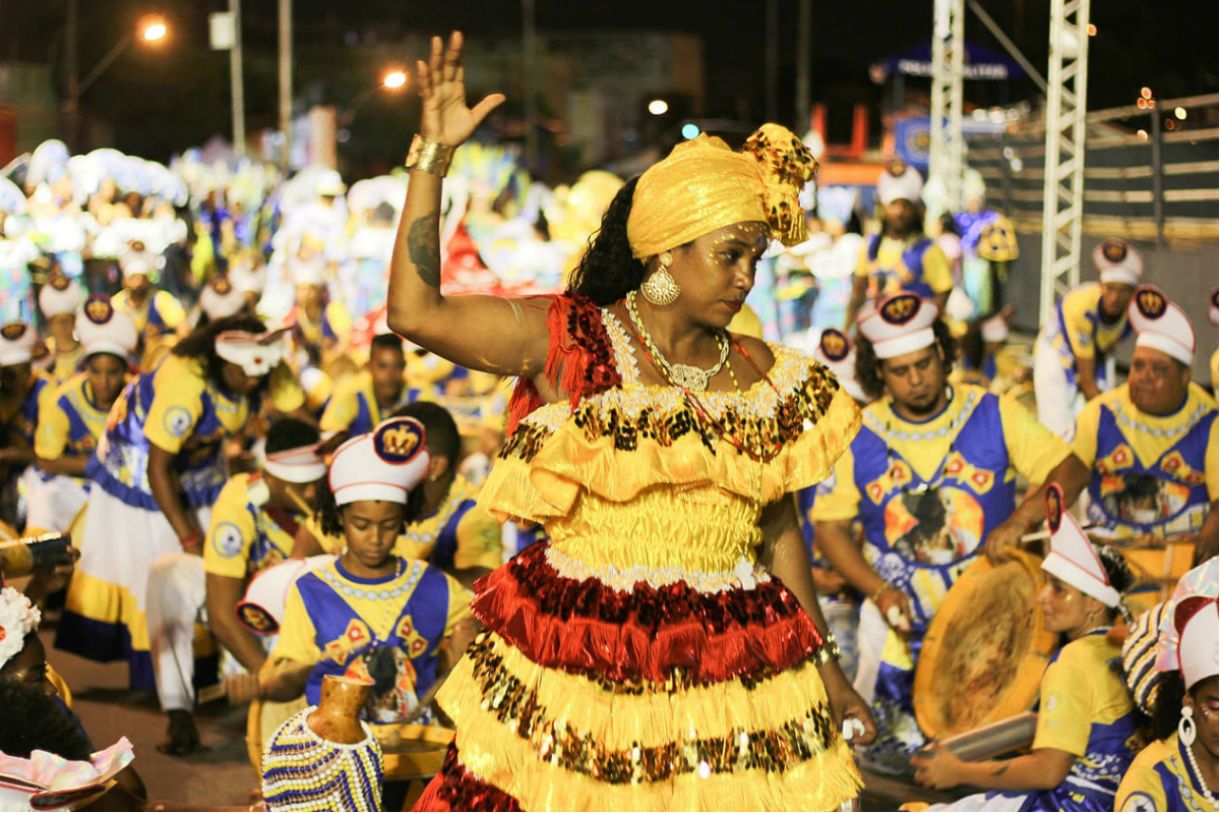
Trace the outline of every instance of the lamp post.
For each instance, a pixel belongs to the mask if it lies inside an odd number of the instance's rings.
[[[408,82],[408,75],[403,68],[394,67],[386,70],[379,83],[368,88],[355,97],[351,103],[339,113],[338,119],[341,126],[349,126],[354,119],[356,112],[362,107],[379,91],[385,90],[392,93],[396,93],[404,89]]]

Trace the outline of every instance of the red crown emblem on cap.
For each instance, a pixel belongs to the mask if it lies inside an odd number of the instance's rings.
[[[829,360],[835,362],[841,361],[848,355],[850,347],[847,337],[837,329],[828,328],[823,331],[819,343],[822,354]]]
[[[373,448],[378,457],[391,464],[400,465],[411,462],[424,446],[424,427],[417,421],[410,418],[398,418],[383,424],[374,431],[373,440]]]
[[[232,290],[232,286],[226,278],[222,277],[218,277],[213,279],[211,284],[214,291],[221,296],[229,294]]]
[[[103,295],[99,294],[94,294],[87,302],[84,308],[84,315],[92,322],[99,325],[105,324],[110,321],[114,313],[114,308],[110,301]]]
[[[1047,488],[1045,495],[1046,512],[1048,524],[1052,533],[1057,532],[1061,524],[1063,513],[1063,504],[1064,498],[1060,486],[1056,483],[1051,483]]]
[[[1127,244],[1121,241],[1111,239],[1105,241],[1102,246],[1102,253],[1105,258],[1111,262],[1116,263],[1123,261],[1126,257],[1128,252],[1128,248]]]
[[[881,305],[879,312],[885,322],[895,325],[902,325],[909,321],[918,313],[920,306],[920,299],[917,295],[908,293],[894,295]]]
[[[49,279],[48,281],[52,288],[59,291],[65,291],[69,289],[71,282],[67,277],[61,274],[56,274]]]
[[[1142,316],[1148,319],[1159,319],[1166,312],[1168,303],[1164,295],[1154,288],[1143,288],[1137,293],[1136,298],[1137,307]]]
[[[0,330],[0,336],[9,341],[16,341],[22,338],[28,329],[27,324],[20,322],[13,322],[3,326]]]

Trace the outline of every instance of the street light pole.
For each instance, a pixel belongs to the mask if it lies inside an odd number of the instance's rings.
[[[290,156],[292,147],[291,118],[292,94],[292,0],[278,0],[279,34],[279,126],[282,137],[282,152],[280,158],[281,168],[287,172],[290,168]]]
[[[240,158],[246,154],[242,39],[241,18],[241,0],[228,0],[233,29],[233,39],[230,51],[231,93],[233,140],[235,152]]]

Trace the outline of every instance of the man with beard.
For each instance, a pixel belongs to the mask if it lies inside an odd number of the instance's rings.
[[[924,742],[913,714],[913,676],[923,637],[946,592],[981,550],[980,542],[1015,509],[1017,474],[1034,483],[1045,483],[1071,459],[1069,449],[1015,400],[1000,398],[975,385],[946,383],[956,347],[934,304],[909,292],[889,297],[860,319],[856,377],[867,395],[879,398],[864,409],[861,431],[835,466],[833,490],[817,499],[812,510],[817,541],[830,565],[866,599],[861,611],[856,689],[872,704],[880,735],[864,755],[876,768],[897,772],[905,770],[910,754]],[[857,517],[865,529],[863,550],[852,541],[850,525]]]

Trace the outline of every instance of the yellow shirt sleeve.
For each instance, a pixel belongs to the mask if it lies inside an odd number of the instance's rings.
[[[320,431],[325,432],[347,431],[358,414],[358,407],[357,394],[362,376],[352,376],[337,389],[332,396],[320,420]]]
[[[502,564],[502,524],[477,504],[466,512],[459,521],[456,531],[457,546],[454,556],[454,568],[461,569],[475,567],[494,569]]]
[[[854,480],[854,459],[850,446],[840,457],[834,466],[833,473],[834,483],[827,493],[819,493],[809,514],[812,521],[851,521],[859,515],[860,493]]]
[[[202,395],[205,383],[201,376],[193,373],[186,361],[171,355],[155,372],[153,383],[154,395],[144,426],[145,437],[153,444],[170,453],[177,453],[194,428],[202,412]]]
[[[1105,400],[1104,396],[1089,401],[1076,418],[1075,433],[1071,446],[1071,450],[1086,467],[1092,468],[1096,458],[1097,450],[1097,437],[1099,429],[1102,404]]]
[[[1155,767],[1169,752],[1164,741],[1155,741],[1146,747],[1135,759],[1124,776],[1116,793],[1114,811],[1136,811],[1167,810],[1167,802],[1161,779]]]
[[[938,294],[951,291],[953,287],[952,271],[948,260],[943,251],[937,244],[933,243],[925,252],[922,259],[924,280],[934,292]]]
[[[871,238],[866,236],[864,246],[859,254],[855,271],[855,276],[867,278],[869,274],[868,245]]]
[[[322,652],[316,644],[316,630],[300,596],[299,589],[294,585],[288,593],[279,638],[268,661],[280,661],[287,660],[305,664],[314,664],[322,661]]]
[[[38,423],[35,435],[34,450],[36,456],[46,460],[54,460],[61,457],[68,445],[70,429],[70,423],[67,415],[58,403],[58,397],[63,389],[49,386],[43,390],[52,390],[50,397],[40,399],[38,414]]]
[[[257,533],[253,516],[247,508],[248,497],[247,478],[241,475],[230,480],[222,489],[213,507],[204,547],[204,564],[206,573],[245,580],[247,575],[250,550]]]
[[[1093,327],[1087,315],[1097,304],[1097,292],[1091,287],[1070,291],[1064,296],[1062,304],[1064,326],[1071,351],[1078,358],[1090,359],[1095,358],[1096,348],[1093,338]]]
[[[1058,659],[1046,669],[1041,685],[1040,703],[1033,749],[1052,748],[1082,757],[1086,752],[1093,717],[1090,699],[1090,675],[1081,673],[1081,669],[1071,661],[1074,653],[1066,649]]]
[[[1058,466],[1072,451],[1063,440],[1052,433],[1043,425],[1017,399],[1001,398],[999,402],[1002,427],[1012,466],[1032,484],[1042,484],[1053,469]]]
[[[448,586],[449,594],[448,611],[444,633],[446,637],[451,634],[456,626],[472,616],[470,607],[473,595],[449,574],[444,574]]]
[[[345,345],[349,341],[352,324],[352,319],[346,307],[342,302],[334,301],[327,304],[326,317],[340,345]]]
[[[1218,428],[1220,428],[1220,418],[1213,422],[1208,438],[1207,453],[1205,468],[1205,475],[1209,498],[1213,502],[1217,500],[1220,492],[1220,463],[1217,459],[1218,453]]]
[[[166,326],[171,330],[175,330],[186,320],[186,312],[177,299],[171,294],[166,291],[157,291],[154,296],[156,309]]]
[[[277,410],[283,413],[293,412],[301,408],[305,402],[305,395],[297,379],[289,366],[282,362],[271,371],[268,389],[268,401]]]

